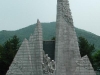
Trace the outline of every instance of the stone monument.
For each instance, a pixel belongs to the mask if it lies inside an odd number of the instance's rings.
[[[75,31],[73,24],[73,21],[69,7],[69,3],[68,0],[57,0],[57,13],[56,28],[56,39],[55,54],[56,68],[55,75],[56,75],[95,75],[95,73],[93,69],[92,68],[92,73],[89,73],[91,72],[87,69],[82,66],[79,66],[77,64],[77,60],[78,62],[81,58],[82,59],[80,55],[78,43]],[[77,73],[79,74],[76,74],[76,70],[78,66],[80,69],[82,70],[77,70]],[[88,66],[86,67],[93,67],[90,64],[90,62],[88,63],[90,66]],[[82,63],[85,65],[83,66],[86,66],[85,64],[86,63]],[[85,68],[87,70],[86,72],[85,70]],[[88,59],[88,57],[85,58]],[[84,69],[82,69],[83,67]],[[83,73],[84,70],[84,74]]]
[[[54,60],[51,60],[50,57],[47,56],[49,55],[45,54],[44,50],[43,52],[43,43],[42,32],[42,28],[39,20],[37,20],[37,24],[35,28],[34,34],[31,34],[30,39],[29,37],[29,41],[26,39],[24,40],[15,57],[10,67],[9,68],[9,69],[6,75],[39,75],[48,74],[52,74],[55,69],[55,64]]]
[[[45,52],[43,49],[43,37],[42,28],[39,20],[37,20],[37,23],[35,29],[34,34],[31,34],[29,41],[26,39],[24,40],[15,57],[6,75],[96,75],[89,60],[87,56],[84,56],[82,59],[80,55],[78,43],[75,31],[73,24],[73,20],[71,14],[69,6],[69,4],[68,0],[57,0],[57,12],[56,29],[56,33],[55,50],[55,61],[50,59],[50,58],[47,53],[46,55]]]

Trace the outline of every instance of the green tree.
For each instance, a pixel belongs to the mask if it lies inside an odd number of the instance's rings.
[[[78,44],[79,42],[79,46],[81,57],[86,56],[84,55],[91,56],[92,52],[94,52],[95,49],[94,44],[90,44],[85,38],[81,36],[82,37],[77,38],[79,39]]]
[[[85,38],[81,36],[80,38],[79,36],[79,42],[78,40],[79,46],[79,48],[81,56],[82,57],[86,55],[87,55],[93,67],[95,67],[94,64],[92,57],[92,54],[95,50],[94,44],[90,44]]]
[[[51,40],[55,40],[55,37],[52,37]]]
[[[13,38],[6,41],[3,46],[4,47],[3,56],[3,61],[8,64],[10,64],[12,61],[20,45],[19,44],[19,38],[15,35],[14,34]]]
[[[16,51],[18,50],[20,45],[20,41],[18,37],[17,37],[15,34],[11,40],[12,49]]]
[[[100,50],[99,50],[95,52],[93,56],[93,59],[95,67],[96,70],[100,70]]]
[[[20,42],[18,37],[15,35],[13,37],[5,42],[3,46],[3,51],[1,53],[1,60],[0,65],[3,67],[0,67],[0,74],[5,75],[5,74],[7,71],[11,63],[12,62],[15,55],[18,50],[19,46],[20,46]],[[3,68],[3,69],[2,70],[2,68]]]
[[[3,49],[2,45],[0,45],[0,61],[2,57],[1,55],[3,50]]]
[[[2,58],[3,47],[4,46],[0,45],[0,60],[1,62]]]

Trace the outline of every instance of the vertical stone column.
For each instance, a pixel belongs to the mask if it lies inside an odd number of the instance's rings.
[[[80,58],[80,53],[79,51],[77,39],[73,24],[73,21],[69,7],[69,5],[68,0],[57,0],[57,13],[56,28],[56,40],[55,53],[56,69],[56,70],[55,74],[58,75],[73,75],[74,70],[75,72],[76,64],[76,60],[80,59],[81,57]]]

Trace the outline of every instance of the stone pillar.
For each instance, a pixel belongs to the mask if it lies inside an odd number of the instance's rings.
[[[73,21],[69,7],[69,5],[68,0],[57,0],[57,13],[56,28],[56,40],[55,53],[56,69],[56,70],[55,74],[58,75],[73,75],[74,70],[75,72],[76,66],[77,66],[75,62],[77,62],[75,61],[81,58],[78,45],[77,39],[73,24]]]

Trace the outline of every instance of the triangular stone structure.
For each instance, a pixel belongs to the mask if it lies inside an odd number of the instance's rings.
[[[9,69],[6,75],[31,75],[32,70],[31,66],[31,62],[30,59],[31,59],[29,55],[30,55],[29,46],[28,41],[25,39],[22,44],[17,53]]]
[[[74,75],[75,71],[77,67],[77,65],[76,61],[77,61],[82,58],[81,57],[80,55],[78,43],[75,31],[73,24],[73,21],[69,7],[69,3],[68,0],[57,0],[57,13],[56,28],[56,41],[55,54],[56,68],[55,75]],[[79,75],[81,74],[80,71],[78,71]],[[91,74],[94,75],[96,74]]]
[[[22,44],[17,53],[8,71],[6,75],[43,75],[42,65],[43,61],[43,43],[42,32],[42,28],[40,23],[38,19],[37,21],[37,23],[34,33],[34,35],[31,35],[29,39],[29,42],[25,39]]]
[[[36,71],[35,74],[36,75],[43,75],[42,65],[43,61],[43,41],[42,32],[42,28],[39,20],[37,20],[37,25],[36,25],[33,37],[33,43],[34,47],[33,45],[34,49],[33,47],[33,53],[31,50],[32,55],[33,54],[35,55],[31,57],[34,59],[32,60],[34,64],[35,68],[32,70]],[[32,42],[31,40],[30,42]]]
[[[36,63],[35,62],[37,73],[36,75],[43,75],[42,65],[43,61],[43,43],[42,32],[42,28],[39,20],[37,20],[37,24],[34,32],[34,48],[36,55],[35,53],[36,58],[34,59],[36,59],[35,61]]]
[[[88,57],[86,56],[88,55],[85,56],[81,59],[76,62],[77,64],[77,66],[75,71],[73,75],[96,75],[96,73],[95,73],[93,68],[90,62]]]
[[[68,0],[57,0],[57,13],[56,36],[55,56],[56,65],[55,66],[55,62],[51,60],[48,56],[43,50],[43,41],[42,28],[39,20],[37,20],[37,22],[34,33],[30,36],[29,41],[25,39],[22,44],[17,53],[6,75],[96,75],[89,60],[87,56],[86,56],[82,58],[81,57],[80,55],[78,43],[76,35],[73,24],[73,21],[69,7],[69,5]]]

